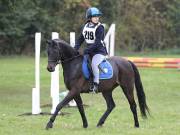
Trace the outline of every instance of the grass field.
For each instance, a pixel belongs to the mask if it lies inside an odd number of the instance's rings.
[[[133,127],[133,118],[128,105],[127,101],[120,88],[115,89],[113,96],[116,103],[116,107],[110,115],[102,128],[96,128],[96,125],[99,119],[104,112],[106,108],[105,102],[100,94],[95,95],[89,94],[83,94],[82,97],[85,104],[90,106],[85,108],[86,115],[89,123],[89,127],[83,130],[80,115],[77,108],[65,108],[61,111],[71,113],[68,115],[62,116],[58,116],[55,122],[53,129],[48,131],[44,129],[46,124],[49,119],[50,115],[24,116],[18,116],[21,114],[31,112],[31,97],[32,87],[34,87],[34,59],[29,57],[1,57],[0,60],[0,135],[73,135],[124,135],[180,135],[180,71],[176,69],[163,69],[141,68],[140,71],[147,98],[147,102],[151,111],[152,116],[148,120],[144,120],[140,117],[139,108],[138,106],[138,111],[140,126],[139,130]],[[50,94],[50,75],[46,70],[46,63],[47,59],[43,57],[41,64],[41,104],[43,105],[51,103]],[[65,90],[62,80],[62,74],[60,74],[60,89]],[[50,112],[50,107],[41,108],[43,112]]]

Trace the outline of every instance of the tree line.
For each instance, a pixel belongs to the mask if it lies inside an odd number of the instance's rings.
[[[51,38],[51,32],[55,31],[59,33],[61,38],[69,42],[69,32],[74,31],[77,33],[79,33],[83,24],[85,21],[85,12],[88,7],[93,6],[97,7],[103,12],[102,22],[107,24],[108,27],[112,23],[116,23],[116,48],[119,49],[131,51],[158,50],[172,48],[180,48],[180,1],[178,0],[106,0],[92,0],[94,1],[86,0],[30,0],[0,0],[0,55],[19,54],[32,54],[34,47],[34,40],[35,32],[42,32],[43,40],[43,44],[47,38]],[[46,47],[44,43],[42,49],[43,51]]]

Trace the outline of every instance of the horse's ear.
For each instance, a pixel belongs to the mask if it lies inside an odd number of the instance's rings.
[[[53,46],[57,46],[58,43],[54,40],[52,40],[52,44]]]
[[[47,45],[48,44],[51,44],[51,40],[46,40]]]

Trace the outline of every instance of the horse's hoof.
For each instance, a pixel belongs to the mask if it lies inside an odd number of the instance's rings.
[[[100,128],[101,126],[102,128],[103,124],[97,124],[96,128],[97,127]]]
[[[48,129],[53,127],[53,123],[52,122],[48,122],[46,126],[46,130],[48,130]]]
[[[103,125],[97,125],[97,128],[99,128],[103,127]]]
[[[102,127],[104,123],[104,122],[99,121],[97,125],[97,127]]]
[[[83,124],[83,128],[87,128],[88,126],[88,124]]]
[[[137,124],[133,127],[138,128],[139,128],[139,124]]]

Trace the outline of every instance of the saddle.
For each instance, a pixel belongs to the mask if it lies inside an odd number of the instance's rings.
[[[100,74],[99,75],[99,79],[111,79],[113,75],[113,69],[111,65],[108,60],[104,59],[106,60],[104,60],[100,63],[98,67],[99,67]],[[83,60],[82,69],[84,76],[87,80],[89,80],[93,78],[93,74],[91,66],[91,64],[90,60],[86,57],[84,57]]]

